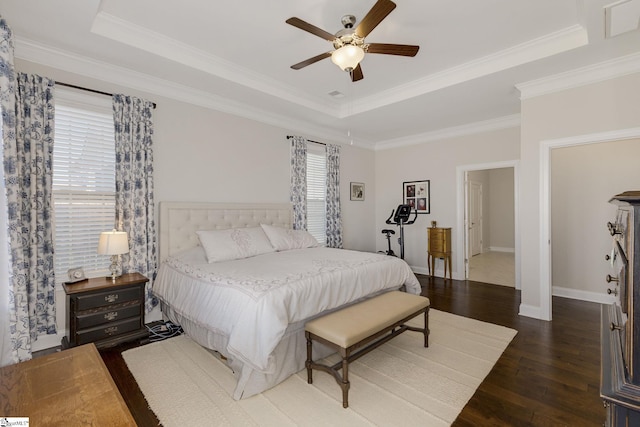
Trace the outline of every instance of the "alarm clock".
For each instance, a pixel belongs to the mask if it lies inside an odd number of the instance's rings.
[[[85,276],[82,266],[77,268],[72,268],[68,270],[68,275],[69,279],[68,283],[73,283],[81,281],[86,279]]]

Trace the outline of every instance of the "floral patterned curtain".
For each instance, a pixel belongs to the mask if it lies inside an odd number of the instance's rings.
[[[157,250],[154,214],[153,159],[152,140],[153,132],[152,111],[154,106],[151,102],[133,97],[117,94],[113,96],[116,155],[116,229],[128,232],[130,252],[122,256],[123,273],[138,272],[149,278],[146,289],[145,304],[147,313],[159,303],[151,292],[152,284],[157,268]]]
[[[54,82],[47,78],[22,73],[16,74],[11,64],[5,62],[2,68],[1,87],[4,178],[7,212],[7,235],[10,249],[9,284],[9,324],[14,362],[31,359],[31,345],[41,335],[56,334],[55,295],[55,280],[53,260],[52,201],[52,161],[54,137],[54,107],[53,96]],[[12,46],[5,38],[1,49],[3,57]]]
[[[0,186],[2,195],[0,197],[0,224],[4,224],[0,229],[0,241],[2,245],[0,249],[0,367],[18,362],[18,357],[13,347],[11,339],[13,335],[10,328],[10,319],[15,317],[15,299],[9,298],[10,288],[10,246],[8,242],[8,231],[5,226],[7,222],[7,202],[5,194],[4,172],[2,168]],[[15,95],[16,79],[13,61],[14,51],[12,32],[5,20],[0,15],[0,123],[1,127],[0,132],[2,139],[2,150],[4,151],[5,140],[8,145],[15,144]]]
[[[306,175],[307,151],[307,141],[304,137],[293,136],[291,144],[291,192],[290,199],[293,205],[293,213],[294,215],[293,228],[297,230],[302,230],[307,228],[307,205],[306,201],[307,191]]]
[[[342,227],[340,203],[340,146],[328,144],[326,147],[326,166],[327,170],[326,201],[326,224],[327,246],[334,248],[342,248],[343,243],[342,238]]]

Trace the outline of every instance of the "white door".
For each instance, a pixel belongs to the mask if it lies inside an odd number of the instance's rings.
[[[482,253],[482,183],[470,181],[468,195],[469,193],[469,219],[468,224],[469,246],[469,257]]]

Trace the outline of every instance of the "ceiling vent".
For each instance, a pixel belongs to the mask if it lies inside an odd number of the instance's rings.
[[[640,23],[640,0],[619,0],[604,7],[605,13],[605,36],[608,38],[614,37],[627,32],[638,30]]]

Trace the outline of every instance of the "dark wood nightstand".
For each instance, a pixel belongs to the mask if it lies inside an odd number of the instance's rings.
[[[148,337],[148,331],[144,324],[144,306],[145,284],[149,281],[146,277],[138,273],[129,273],[121,276],[114,281],[109,277],[91,278],[80,282],[69,284],[63,284],[67,300],[67,307],[66,326],[69,334],[63,338],[62,344],[63,349],[93,342],[99,348],[109,347],[124,342]]]

